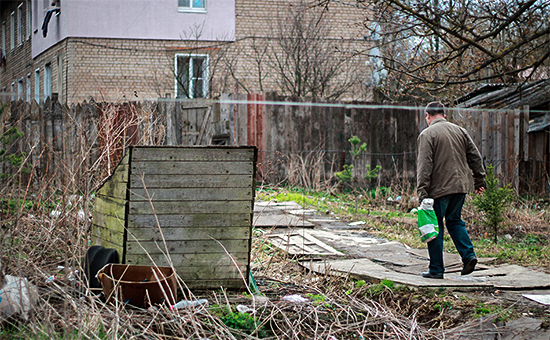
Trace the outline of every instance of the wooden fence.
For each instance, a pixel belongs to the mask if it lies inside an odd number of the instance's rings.
[[[27,167],[33,170],[29,176],[35,180],[48,177],[57,186],[70,184],[70,191],[94,187],[93,178],[103,179],[109,175],[128,145],[254,145],[258,147],[258,179],[273,183],[285,180],[294,184],[314,186],[334,180],[333,173],[342,169],[343,164],[352,164],[348,139],[355,135],[367,144],[367,151],[358,159],[353,161],[357,176],[363,176],[367,166],[383,166],[378,185],[390,186],[398,183],[415,184],[416,139],[420,131],[426,127],[423,109],[404,105],[390,107],[331,103],[284,97],[269,93],[264,95],[250,94],[225,94],[218,101],[208,100],[180,101],[159,99],[153,102],[107,103],[84,102],[77,105],[62,106],[55,99],[42,105],[14,102],[9,103],[1,118],[1,133],[13,125],[26,134],[9,150],[27,152]],[[528,135],[529,115],[528,107],[521,110],[501,111],[449,110],[448,119],[468,129],[480,150],[487,166],[493,164],[504,183],[510,183],[520,192],[543,192],[547,182],[548,146],[540,152],[540,136]],[[8,174],[14,170],[4,162],[0,168],[2,174]]]

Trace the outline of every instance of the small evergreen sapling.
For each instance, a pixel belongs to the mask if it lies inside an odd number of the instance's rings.
[[[487,169],[487,173],[486,182],[487,186],[483,193],[475,196],[472,202],[477,209],[484,213],[487,225],[491,228],[494,236],[494,243],[497,244],[497,236],[500,223],[504,221],[503,213],[512,200],[513,189],[511,189],[509,184],[499,188],[499,180],[495,177],[494,170],[494,166],[490,165]]]

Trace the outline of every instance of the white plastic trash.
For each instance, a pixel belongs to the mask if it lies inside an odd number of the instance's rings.
[[[16,314],[20,314],[24,319],[28,319],[28,314],[36,303],[38,295],[36,289],[36,287],[29,283],[27,279],[25,278],[6,275],[4,279],[4,284],[0,292],[0,314],[5,317],[9,317]]]
[[[208,306],[208,300],[206,299],[201,299],[197,300],[182,300],[173,305],[170,306],[171,311],[172,310],[185,308],[194,307],[204,306]]]

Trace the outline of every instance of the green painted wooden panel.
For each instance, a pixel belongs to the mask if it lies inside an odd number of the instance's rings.
[[[94,235],[99,235],[100,239],[120,246],[121,248],[124,244],[124,233],[119,231],[114,230],[107,227],[97,226],[98,225],[93,225],[94,229],[95,230]]]
[[[216,200],[233,201],[250,200],[252,197],[252,188],[177,188],[151,188],[147,189],[130,189],[130,199],[132,202],[145,201],[149,201],[149,197],[153,201],[218,201]]]
[[[164,215],[159,215],[155,216],[150,214],[146,215],[138,214],[137,213],[128,215],[128,229],[144,227],[151,227],[155,228],[159,225],[164,228],[171,227],[229,227],[246,226],[250,227],[252,222],[252,218],[250,213],[220,213],[216,214],[208,213],[203,213],[199,214],[195,213]]]
[[[108,194],[103,194],[103,187],[105,183],[110,182],[120,182],[127,183],[128,181],[129,169],[129,165],[127,164],[121,164],[116,167],[116,168],[112,175],[105,181],[103,185],[97,192],[98,194],[102,194],[106,196],[108,196]]]
[[[195,240],[183,241],[179,240],[177,241],[166,241],[166,245],[168,253],[174,254],[179,253],[225,253],[225,249],[230,253],[249,252],[249,240],[219,240],[223,247],[217,242],[213,240]],[[161,241],[157,242],[153,241],[143,241],[138,243],[128,238],[127,245],[127,255],[137,254],[160,254],[166,251],[165,244]]]
[[[246,175],[251,175],[254,173],[253,162],[233,162],[223,161],[201,162],[184,162],[164,161],[160,162],[144,161],[132,161],[131,167],[132,173],[132,177],[137,176],[137,178],[141,178],[142,176],[161,175],[170,175],[170,174],[183,176],[188,175]]]
[[[214,239],[219,240],[235,239],[240,240],[250,238],[250,227],[243,227],[215,228],[188,227],[190,228],[161,228],[162,236],[158,228],[151,227],[147,228],[136,228],[128,229],[128,240],[153,241],[162,241],[162,238],[169,241],[184,240],[210,240]]]
[[[122,260],[123,255],[124,251],[124,247],[118,244],[112,243],[106,240],[94,238],[92,236],[92,245],[100,245],[106,248],[112,248],[116,250],[118,254],[120,260]]]
[[[97,213],[93,213],[93,225],[103,227],[107,227],[112,230],[115,231],[122,233],[124,232],[124,224],[125,222],[123,218],[113,217],[115,216],[106,215]]]
[[[94,210],[93,215],[100,214],[118,217],[124,220],[126,209],[126,200],[123,200],[115,198],[101,196],[97,195],[95,199]]]
[[[132,152],[133,161],[142,160],[191,161],[254,161],[254,147],[159,147],[133,147]]]
[[[248,188],[253,186],[253,180],[252,175],[210,175],[196,174],[192,176],[183,176],[179,174],[172,175],[158,175],[154,176],[150,175],[146,175],[142,177],[135,175],[131,177],[131,188],[143,188],[145,183],[145,188],[230,188]]]
[[[122,182],[111,180],[107,180],[103,185],[97,194],[99,196],[116,198],[124,200],[126,199],[127,192],[127,188],[128,182]]]
[[[202,201],[198,202],[186,201],[167,201],[153,202],[154,212],[150,202],[136,202],[130,201],[129,206],[129,213],[143,215],[156,213],[158,215],[167,214],[171,215],[178,214],[207,213],[215,214],[217,213],[226,214],[247,212],[252,214],[252,204],[251,200],[243,201],[229,201],[225,202],[222,198],[220,201]]]

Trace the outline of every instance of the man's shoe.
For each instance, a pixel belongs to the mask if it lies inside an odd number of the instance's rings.
[[[426,278],[437,279],[443,279],[444,277],[445,276],[441,273],[442,274],[433,274],[428,271],[427,272],[423,272],[421,273],[422,277]]]
[[[473,272],[478,261],[477,258],[473,257],[472,257],[465,263],[463,268],[461,272],[461,275],[467,275]]]

